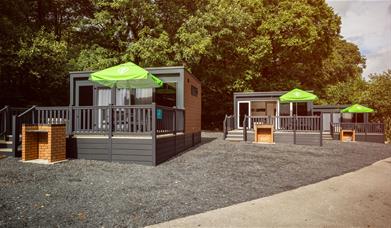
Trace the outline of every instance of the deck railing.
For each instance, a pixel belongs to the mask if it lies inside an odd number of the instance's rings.
[[[114,105],[102,106],[72,106],[50,107],[38,107],[34,106],[21,114],[13,116],[13,135],[15,142],[14,150],[16,153],[19,142],[19,136],[21,132],[22,124],[66,124],[67,135],[78,134],[90,134],[109,135],[110,138],[113,135],[146,135],[175,134],[179,132],[184,132],[184,121],[185,117],[183,109],[173,108],[152,104],[150,105],[112,106]]]
[[[180,132],[184,131],[184,118],[185,118],[183,109],[180,109],[162,106],[156,106],[156,114],[157,112],[156,121],[156,134],[160,135],[163,134],[167,134]]]
[[[254,124],[266,124],[273,125],[276,131],[319,131],[321,127],[321,116],[247,116],[245,119],[247,129],[253,129]]]
[[[331,123],[330,126],[330,130],[332,135],[335,133],[339,133],[342,129],[347,130],[354,130],[358,133],[373,133],[384,134],[385,131],[383,123]]]
[[[26,108],[12,107],[6,106],[1,109],[0,110],[0,137],[4,137],[3,136],[12,134],[12,116],[14,115],[18,115],[28,109]]]
[[[225,139],[227,137],[228,131],[235,129],[235,117],[232,115],[226,115],[224,120],[223,123],[223,138]]]
[[[293,132],[294,143],[296,144],[296,138],[297,132],[315,132],[319,133],[320,137],[320,146],[323,146],[323,141],[322,116],[245,116],[243,122],[243,137],[244,141],[247,141],[247,131],[254,128],[254,124],[264,124],[273,125],[275,131],[289,132]]]

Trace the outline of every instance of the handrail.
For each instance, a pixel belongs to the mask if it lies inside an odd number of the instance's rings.
[[[36,105],[33,106],[22,113],[18,115],[17,114],[17,118],[19,118],[25,115],[36,108]]]
[[[341,129],[353,129],[357,131],[357,133],[380,133],[384,134],[384,123],[348,123],[344,122],[346,123],[332,123],[332,129],[334,133],[339,133]]]
[[[7,131],[7,116],[8,108],[10,107],[7,106],[3,107],[0,111],[0,115],[3,115],[0,121],[0,126],[2,129],[0,133],[0,136],[3,136]]]
[[[225,141],[227,134],[227,115],[225,115],[225,117],[223,121],[223,138]]]
[[[243,123],[242,127],[243,125],[243,141],[246,142],[247,140],[247,120],[248,116],[246,114],[244,117]]]
[[[0,108],[0,113],[8,109],[9,107],[8,106],[4,106],[1,110]]]

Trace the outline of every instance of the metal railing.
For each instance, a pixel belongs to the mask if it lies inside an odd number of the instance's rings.
[[[228,132],[229,131],[235,129],[235,119],[233,115],[225,115],[225,117],[223,123],[223,138],[226,139]]]
[[[38,107],[34,106],[18,115],[14,115],[12,119],[13,151],[16,155],[20,140],[20,136],[23,124],[66,124],[67,135],[78,134],[92,134],[107,135],[110,137],[115,134],[149,134],[153,136],[163,134],[175,134],[178,132],[184,132],[185,128],[184,121],[185,117],[183,109],[173,108],[152,104],[149,105],[113,106],[114,105],[102,106],[71,106],[49,107]]]
[[[0,110],[0,137],[1,137],[6,133],[7,129],[7,120],[8,106],[6,106],[1,109]]]
[[[273,125],[276,131],[319,131],[321,127],[321,116],[246,116],[244,122],[248,129],[253,129],[254,124],[264,124]]]
[[[335,133],[339,133],[342,129],[347,130],[354,130],[358,133],[373,133],[384,134],[385,131],[383,123],[332,123],[330,124],[331,134]]]
[[[0,137],[1,137],[12,134],[12,116],[14,115],[18,115],[25,111],[27,108],[12,107],[6,106],[0,110]]]
[[[20,153],[18,149],[19,145],[21,144],[20,139],[20,135],[22,131],[22,125],[25,124],[35,124],[36,122],[36,115],[35,110],[36,112],[36,106],[33,106],[18,115],[13,115],[12,118],[12,153],[16,156],[20,156]]]
[[[264,124],[273,125],[275,131],[289,132],[293,132],[293,141],[295,145],[297,142],[297,132],[319,132],[320,139],[319,142],[321,147],[323,144],[323,135],[322,116],[245,116],[243,122],[243,140],[247,142],[247,131],[252,129],[254,129],[254,124]]]
[[[166,134],[180,132],[184,131],[184,109],[172,108],[153,104],[151,105],[112,106],[114,105],[104,106],[86,106],[52,107],[37,107],[37,114],[38,118],[37,123],[42,124],[67,124],[68,134],[106,134],[110,133],[117,134],[151,134],[155,129],[157,134]],[[156,125],[154,130],[153,123],[153,108],[158,113],[155,117]]]
[[[184,130],[184,117],[185,119],[184,110],[180,109],[162,106],[156,106],[156,133],[157,135],[174,133],[175,134],[178,132],[183,132]]]

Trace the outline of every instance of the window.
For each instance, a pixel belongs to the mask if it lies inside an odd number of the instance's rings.
[[[280,103],[280,116],[290,116],[290,103]]]
[[[155,100],[156,104],[170,107],[177,106],[176,102],[177,86],[176,82],[165,82],[162,87],[158,88],[156,88],[155,93]]]
[[[198,94],[198,88],[196,88],[196,87],[192,85],[191,88],[191,92],[192,96],[196,96],[197,98]]]

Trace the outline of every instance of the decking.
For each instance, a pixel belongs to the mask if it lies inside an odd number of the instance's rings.
[[[241,141],[254,142],[254,132],[253,130],[254,124],[269,124],[274,126],[274,139],[275,143],[283,143],[303,145],[314,145],[323,146],[323,140],[331,138],[335,140],[339,140],[339,133],[341,129],[354,129],[356,132],[356,140],[361,141],[381,143],[385,143],[384,124],[380,123],[330,123],[330,131],[324,131],[322,115],[320,116],[245,116],[243,120],[243,129],[237,129],[235,122],[235,116],[225,116],[223,124],[223,138],[232,141]]]
[[[200,132],[189,132],[185,131],[185,110],[152,104],[148,105],[114,106],[112,105],[106,106],[84,106],[40,107],[34,106],[17,115],[12,115],[12,144],[12,154],[15,156],[21,156],[19,151],[21,126],[24,124],[66,124],[67,138],[67,158],[75,158],[123,162],[131,162],[149,165],[156,165],[195,145],[200,142]],[[3,132],[9,131],[10,125],[6,125],[7,130]],[[5,118],[9,119],[9,115]]]

